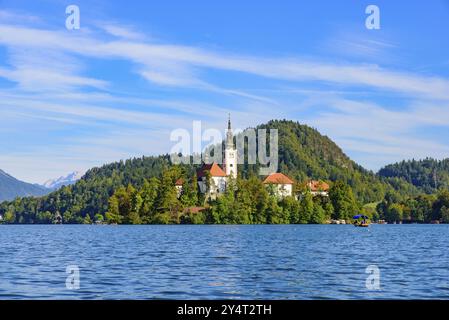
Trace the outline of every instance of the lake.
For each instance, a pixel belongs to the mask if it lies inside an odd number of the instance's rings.
[[[281,225],[231,226],[134,226],[46,225],[0,225],[0,299],[256,299],[449,299],[449,225],[372,225],[368,228],[356,228],[350,225]],[[66,268],[71,265],[79,267],[79,289],[68,289]],[[365,269],[371,265],[378,266],[380,289],[367,288],[366,283],[369,276]]]

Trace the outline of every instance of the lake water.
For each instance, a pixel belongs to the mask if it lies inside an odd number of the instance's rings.
[[[350,225],[193,226],[138,226],[0,225],[0,299],[250,299],[421,299],[426,298],[449,299],[449,225],[373,225],[368,228],[355,228]],[[66,289],[66,268],[69,264],[79,266],[81,286],[76,290]],[[366,267],[375,264],[380,270],[380,290],[369,290],[366,286]]]

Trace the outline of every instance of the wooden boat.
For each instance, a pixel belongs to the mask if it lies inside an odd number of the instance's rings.
[[[369,227],[370,224],[366,222],[365,223],[355,224],[356,227]]]
[[[364,215],[357,215],[353,217],[354,221],[354,226],[357,227],[368,227],[370,225],[369,221],[369,217],[368,217]],[[358,219],[362,218],[363,220],[361,221]]]

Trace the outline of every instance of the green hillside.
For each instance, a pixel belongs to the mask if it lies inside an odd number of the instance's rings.
[[[431,158],[427,158],[423,160],[414,160],[404,161],[386,166],[380,170],[378,174],[382,177],[389,177],[401,178],[416,186],[422,191],[429,194],[433,193],[442,188],[449,189],[449,159],[437,160]]]

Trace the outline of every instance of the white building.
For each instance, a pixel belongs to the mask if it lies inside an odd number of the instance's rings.
[[[234,145],[232,128],[231,127],[231,121],[229,116],[228,123],[228,127],[226,135],[226,141],[223,160],[224,158],[224,169],[227,176],[232,176],[235,180],[237,177],[237,169],[238,157],[237,150]]]
[[[274,173],[270,175],[262,182],[266,185],[273,187],[274,191],[277,196],[282,198],[288,196],[292,196],[293,194],[293,186],[294,182],[289,178],[285,175],[281,173]]]
[[[182,194],[183,189],[184,179],[180,178],[176,181],[175,186],[175,187],[177,194],[178,199]]]
[[[204,164],[201,168],[197,173],[199,189],[201,193],[209,193],[211,198],[215,199],[217,195],[224,193],[226,191],[227,181],[228,178],[226,174],[218,164],[214,162],[215,163],[209,164]],[[207,176],[210,176],[209,184],[208,186]]]
[[[317,195],[321,196],[326,197],[329,195],[329,184],[325,183],[326,182],[320,181],[311,180],[307,183],[307,187],[313,196],[317,196]]]

